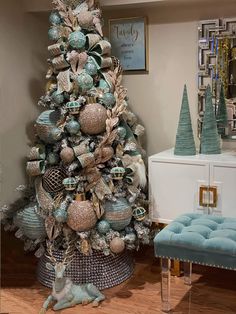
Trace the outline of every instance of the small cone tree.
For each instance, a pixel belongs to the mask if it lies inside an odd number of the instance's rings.
[[[206,99],[205,110],[203,120],[201,139],[201,153],[204,154],[220,154],[221,152],[220,141],[220,137],[218,133],[217,126],[216,118],[213,107],[212,99],[212,95],[209,84],[206,91]]]
[[[184,87],[182,102],[178,127],[176,138],[176,142],[174,152],[175,155],[183,156],[194,155],[196,154],[196,149],[195,145],[193,132],[192,127],[190,112],[189,108],[189,104],[186,84]]]
[[[228,120],[227,109],[225,100],[224,89],[222,84],[221,86],[220,97],[219,102],[216,119],[217,119],[218,133],[220,134],[224,134],[225,128],[228,124]]]

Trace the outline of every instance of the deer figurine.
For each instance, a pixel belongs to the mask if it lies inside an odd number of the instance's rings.
[[[65,270],[72,261],[74,256],[74,249],[72,249],[72,242],[70,242],[64,254],[63,262],[58,262],[53,255],[52,244],[47,242],[48,259],[52,262],[46,264],[47,269],[55,271],[55,280],[53,283],[53,290],[51,294],[44,303],[42,308],[38,314],[45,314],[51,302],[55,301],[56,303],[53,308],[54,311],[61,310],[67,308],[72,307],[78,304],[86,305],[87,304],[93,302],[93,307],[97,307],[101,301],[105,300],[105,296],[92,284],[75,285],[69,278],[64,277]]]

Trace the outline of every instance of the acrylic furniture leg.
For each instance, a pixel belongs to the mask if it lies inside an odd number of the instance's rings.
[[[192,267],[192,263],[190,262],[184,262],[184,283],[187,285],[191,285],[192,281],[191,283]]]
[[[171,308],[170,301],[170,276],[171,260],[166,258],[163,258],[162,261],[162,265],[161,284],[161,291],[162,307],[162,311],[166,313],[168,313],[169,312]]]

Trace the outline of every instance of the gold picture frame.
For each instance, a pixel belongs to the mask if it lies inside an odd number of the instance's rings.
[[[109,39],[111,43],[112,49],[112,54],[120,60],[123,70],[125,74],[134,74],[132,73],[143,74],[148,73],[149,58],[149,54],[148,31],[148,22],[147,17],[131,17],[127,18],[109,19]]]

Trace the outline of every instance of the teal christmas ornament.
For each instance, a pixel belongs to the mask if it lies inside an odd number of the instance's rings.
[[[54,165],[59,163],[60,158],[58,157],[60,156],[55,153],[52,152],[48,154],[47,159],[47,160],[50,165]]]
[[[63,181],[63,184],[66,190],[68,191],[72,191],[76,189],[78,181],[77,182],[76,178],[72,177],[67,177],[69,178],[65,178]]]
[[[58,105],[62,104],[64,101],[64,96],[63,94],[59,94],[56,90],[52,95],[51,97],[53,101],[54,102]]]
[[[110,92],[110,87],[108,83],[103,79],[100,79],[99,83],[99,87],[98,85],[99,89],[100,89],[104,92]]]
[[[52,140],[53,141],[57,141],[61,139],[62,133],[62,132],[59,128],[55,127],[51,129],[49,136]]]
[[[100,220],[102,221],[98,222],[97,227],[98,232],[101,234],[107,234],[105,233],[109,232],[110,228],[110,226],[109,222],[105,220]]]
[[[130,224],[132,216],[132,209],[130,205],[126,199],[124,198],[118,198],[116,202],[111,201],[107,201],[103,204],[103,208],[105,209],[104,219],[109,223],[112,229],[116,231],[120,231],[124,229]]]
[[[187,156],[196,155],[196,150],[193,132],[192,127],[190,112],[186,85],[185,84],[183,93],[181,109],[180,114],[178,128],[176,138],[176,142],[174,152],[175,155],[183,156]]]
[[[102,97],[102,102],[106,107],[111,108],[115,105],[116,101],[115,96],[111,93],[105,93]]]
[[[70,120],[66,125],[66,128],[69,133],[73,135],[77,134],[78,133],[80,129],[80,125],[78,121],[77,123],[77,121],[73,119],[74,120]]]
[[[69,36],[69,43],[72,48],[77,49],[82,49],[85,45],[86,41],[86,37],[85,36],[82,32],[78,31],[76,31],[72,33]]]
[[[58,25],[61,24],[62,20],[60,14],[57,12],[55,11],[51,13],[49,17],[49,19],[50,23],[54,25]]]
[[[42,239],[46,237],[46,233],[44,219],[39,216],[36,211],[37,209],[37,205],[33,203],[32,203],[27,206],[19,213],[20,217],[20,219],[18,219],[18,225],[26,237],[32,240]]]
[[[47,110],[43,112],[42,112],[36,121],[35,128],[37,134],[40,138],[42,140],[46,143],[52,143],[56,140],[53,139],[54,136],[58,136],[58,130],[52,130],[57,127],[55,126],[61,121],[62,117],[61,114],[59,110]]]
[[[202,131],[200,141],[201,141],[200,145],[201,145],[200,153],[203,154],[221,154],[220,137],[218,133],[216,118],[213,106],[212,99],[212,95],[210,86],[209,85],[207,86],[206,95],[205,110],[203,120]]]
[[[85,70],[88,74],[92,76],[96,75],[98,71],[97,67],[93,61],[91,60],[89,60],[86,64],[85,66]]]
[[[117,130],[118,134],[121,139],[125,139],[127,132],[125,128],[121,126],[119,126]]]
[[[93,79],[90,75],[85,72],[82,73],[78,76],[77,81],[79,86],[82,91],[87,91],[93,87]]]
[[[59,208],[55,210],[53,214],[57,222],[61,223],[65,223],[67,220],[68,215],[66,209],[62,208]]]
[[[79,113],[81,107],[81,103],[77,101],[70,101],[72,102],[68,102],[66,105],[66,108],[69,112],[70,113],[75,115]]]
[[[48,32],[49,39],[55,41],[56,41],[60,38],[60,34],[58,28],[56,27],[51,27]]]

